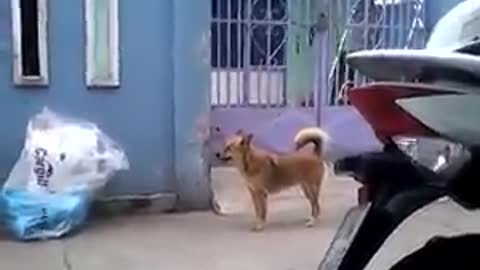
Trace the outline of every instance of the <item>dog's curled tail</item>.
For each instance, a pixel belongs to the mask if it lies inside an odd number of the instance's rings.
[[[321,156],[324,152],[325,146],[330,139],[330,138],[326,131],[325,131],[320,128],[316,127],[312,127],[308,128],[304,128],[298,131],[294,139],[296,150],[300,149],[309,143],[313,143],[315,147],[314,149],[315,153]]]

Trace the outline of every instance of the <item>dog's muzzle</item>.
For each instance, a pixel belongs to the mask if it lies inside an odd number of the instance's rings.
[[[228,161],[232,160],[232,157],[223,155],[223,154],[217,152],[215,155],[217,159],[224,162],[228,162]]]

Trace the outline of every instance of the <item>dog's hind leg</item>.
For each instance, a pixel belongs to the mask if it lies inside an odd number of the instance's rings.
[[[310,203],[311,211],[310,217],[308,219],[306,223],[306,226],[310,227],[314,226],[315,223],[320,213],[320,207],[318,198],[319,192],[319,185],[315,184],[302,184],[302,188],[306,197]]]

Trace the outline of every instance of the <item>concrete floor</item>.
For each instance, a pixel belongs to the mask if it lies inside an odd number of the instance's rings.
[[[330,242],[338,225],[347,209],[355,203],[355,183],[349,180],[330,177],[325,184],[322,199],[322,215],[317,226],[313,228],[306,228],[303,223],[308,211],[308,205],[296,189],[274,197],[271,201],[269,222],[264,233],[254,233],[249,230],[252,218],[249,202],[242,196],[243,188],[241,181],[234,171],[226,169],[215,170],[212,184],[224,213],[221,217],[210,212],[181,214],[141,215],[104,219],[96,221],[78,235],[65,240],[40,243],[20,243],[12,241],[5,235],[0,240],[0,255],[1,269],[18,270],[46,269],[51,270],[107,270],[112,269],[139,270],[164,269],[187,270],[246,270],[299,270],[316,269]],[[371,269],[383,269],[409,251],[423,244],[429,237],[437,232],[450,234],[465,230],[480,231],[480,218],[476,215],[464,211],[450,201],[433,204],[425,210],[418,213],[415,218],[407,221],[388,241],[377,257],[373,260]]]
[[[33,268],[55,270],[59,269],[104,270],[112,269],[139,270],[145,269],[206,270],[246,270],[274,270],[315,269],[319,263],[329,244],[344,212],[354,203],[354,182],[345,180],[328,181],[325,186],[322,217],[315,228],[305,228],[304,223],[308,213],[308,204],[299,194],[296,189],[279,195],[272,199],[268,225],[263,233],[250,232],[252,217],[248,197],[242,197],[243,185],[235,171],[220,169],[214,172],[212,185],[223,206],[227,209],[221,217],[209,212],[198,213],[130,216],[96,221],[78,235],[65,240],[40,243],[20,243],[9,240],[6,236],[0,240],[0,260],[2,269],[17,270],[29,270]]]

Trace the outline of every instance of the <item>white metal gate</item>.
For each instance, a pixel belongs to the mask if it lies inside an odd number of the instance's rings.
[[[347,82],[356,85],[366,83],[368,79],[351,70],[345,62],[345,55],[358,50],[387,49],[393,48],[398,49],[404,48],[417,49],[424,47],[427,35],[424,24],[425,16],[425,0],[343,0],[343,1],[330,1],[330,27],[329,32],[330,44],[334,49],[334,56],[329,73],[329,94],[327,100],[330,105],[343,105],[342,92]]]
[[[318,72],[329,72],[323,76],[328,78],[328,83],[317,82],[326,89],[320,89],[328,105],[338,105],[342,102],[337,98],[345,82],[356,84],[366,83],[367,79],[349,69],[344,60],[346,54],[358,50],[388,48],[421,48],[425,45],[426,33],[424,24],[425,14],[425,0],[254,0],[212,0],[211,51],[211,104],[215,107],[277,107],[292,103],[302,106],[310,107],[314,105],[314,89],[318,89],[319,85],[313,85]],[[319,22],[320,14],[325,14],[328,19],[328,42],[322,43],[324,55],[318,55],[319,48],[314,46],[314,40]],[[298,95],[303,97],[299,102]]]
[[[211,78],[211,104],[215,107],[277,107],[286,105],[287,101],[289,77],[287,63],[291,66],[306,54],[313,53],[313,35],[311,26],[314,14],[312,7],[313,0],[212,0],[212,18],[211,39],[212,43],[211,60],[212,69]],[[305,68],[308,74],[304,74],[304,88],[309,88],[312,82],[313,67],[306,63]],[[300,89],[305,97],[304,104],[311,104],[312,89]],[[293,49],[305,54],[294,59],[288,55]],[[302,40],[293,40],[293,36]]]

